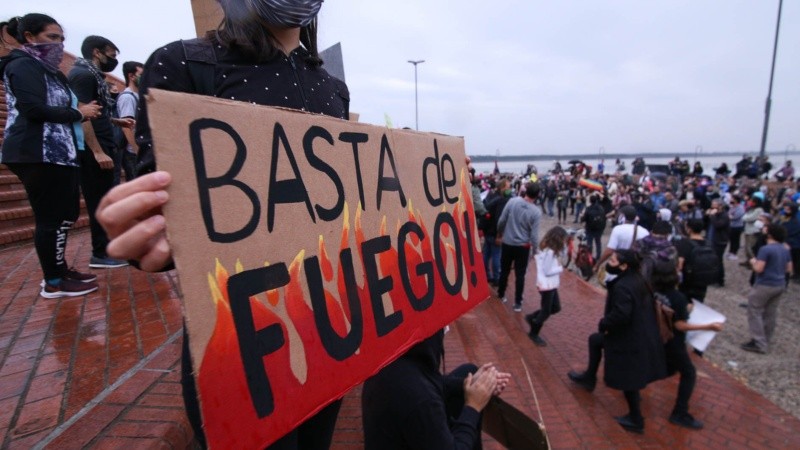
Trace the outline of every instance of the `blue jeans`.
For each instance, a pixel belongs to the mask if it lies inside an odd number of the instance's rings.
[[[500,264],[501,246],[496,245],[495,242],[496,237],[492,236],[486,235],[483,250],[483,257],[487,278],[489,282],[498,282],[500,277]]]
[[[575,216],[574,223],[578,223],[579,220],[582,212],[585,207],[585,204],[581,202],[581,203],[576,202],[575,207]]]
[[[550,217],[554,217],[554,213],[555,199],[547,199],[546,202],[547,207],[547,211]]]

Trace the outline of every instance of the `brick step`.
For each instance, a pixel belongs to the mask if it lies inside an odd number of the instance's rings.
[[[18,177],[6,169],[6,171],[0,173],[0,191],[5,191],[24,190],[24,187]]]
[[[20,206],[22,207],[6,208],[0,209],[0,230],[8,226],[15,221],[31,218],[31,221],[34,216],[31,205]],[[79,205],[80,211],[85,212],[85,202],[81,196]],[[23,223],[27,225],[27,222]]]
[[[26,192],[24,190],[20,190],[16,190],[6,191],[0,191],[0,210],[29,206]]]
[[[35,225],[24,225],[9,229],[4,229],[0,230],[0,248],[10,244],[15,244],[34,239],[33,238],[35,229]],[[87,214],[83,213],[73,226],[72,230],[83,228],[89,226],[89,219]]]

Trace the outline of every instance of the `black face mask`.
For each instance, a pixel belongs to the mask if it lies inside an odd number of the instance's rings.
[[[98,67],[101,71],[106,73],[111,72],[116,68],[118,64],[118,60],[116,58],[110,57],[106,55],[106,62],[101,62]]]
[[[622,273],[623,271],[619,265],[613,266],[609,263],[607,263],[606,266],[606,273],[613,275],[618,275]]]

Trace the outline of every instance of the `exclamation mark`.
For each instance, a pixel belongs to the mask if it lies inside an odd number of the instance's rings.
[[[468,250],[467,253],[469,257],[470,268],[471,272],[470,277],[471,286],[476,287],[478,282],[477,274],[474,270],[475,260],[472,229],[471,222],[469,219],[469,215],[466,210],[464,213],[464,221],[463,221],[466,233]]]

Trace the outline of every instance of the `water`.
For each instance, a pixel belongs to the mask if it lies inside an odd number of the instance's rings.
[[[719,166],[723,162],[727,163],[729,170],[735,171],[735,164],[741,160],[741,155],[699,155],[696,159],[693,155],[680,155],[680,160],[687,160],[692,168],[696,160],[702,164],[705,175],[715,175],[714,168]],[[523,173],[527,170],[528,163],[534,165],[539,173],[543,173],[552,169],[555,160],[551,156],[545,157],[532,156],[529,160],[521,161],[499,161],[498,165],[500,172]],[[800,159],[800,152],[781,153],[768,155],[773,167],[772,173],[782,167],[786,159],[792,160],[795,167]],[[494,161],[471,163],[478,173],[491,173],[494,169]],[[665,165],[674,159],[674,155],[670,157],[645,157],[645,164],[651,164]],[[606,158],[604,162],[605,166],[605,173],[614,173],[616,158]],[[625,164],[626,172],[630,173],[634,156],[619,159]],[[574,158],[568,155],[564,155],[558,160],[565,171],[568,167],[567,162]],[[584,158],[583,161],[596,169],[597,165],[601,160],[597,158]]]

